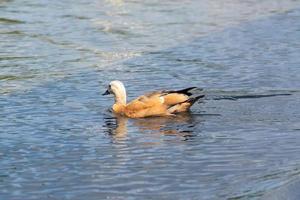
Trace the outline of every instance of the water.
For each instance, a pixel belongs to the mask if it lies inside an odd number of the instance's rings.
[[[211,199],[274,199],[277,194],[296,199],[299,194],[294,188],[299,187],[300,159],[300,5],[300,1],[239,1],[235,0],[225,1],[126,1],[118,0],[96,1],[91,0],[69,1],[7,1],[0,1],[0,182],[0,199]],[[193,86],[205,88],[206,98],[202,103],[194,105],[191,113],[172,118],[129,119],[117,117],[107,111],[113,99],[99,95],[106,90],[108,82],[115,79],[122,80],[126,85],[130,99],[153,89],[177,89]]]

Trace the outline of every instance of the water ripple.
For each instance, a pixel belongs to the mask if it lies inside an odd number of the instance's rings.
[[[83,0],[71,1],[34,2],[30,0],[25,2],[13,1],[1,1],[0,38],[0,199],[85,199],[88,193],[89,199],[254,199],[268,197],[269,193],[282,194],[288,197],[297,195],[293,188],[299,178],[300,101],[299,90],[299,1],[278,2],[269,0],[245,2],[233,0],[224,3],[217,1],[124,1],[120,0],[98,1]],[[108,110],[113,102],[113,98],[100,96],[110,80],[121,79],[126,85],[129,100],[147,92],[159,89],[177,89],[193,86],[203,87],[207,98],[193,106],[190,113],[168,118],[129,119],[114,115]],[[281,191],[289,188],[287,194]]]

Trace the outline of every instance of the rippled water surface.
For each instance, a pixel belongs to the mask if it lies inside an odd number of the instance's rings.
[[[211,1],[206,0],[160,1],[87,0],[69,1],[0,0],[0,199],[171,199],[274,199],[277,193],[285,198],[298,199],[300,195],[295,188],[299,187],[300,163],[300,2],[291,0]],[[129,99],[148,91],[159,89],[178,89],[191,86],[203,87],[207,97],[202,102],[194,106],[191,113],[172,118],[127,119],[114,116],[106,110],[111,106],[113,98],[100,96],[110,80],[121,79],[127,87]]]

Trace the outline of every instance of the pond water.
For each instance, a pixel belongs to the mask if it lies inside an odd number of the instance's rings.
[[[0,190],[0,199],[180,199],[274,199],[277,192],[292,199],[300,199],[296,189],[299,185],[300,164],[300,2],[291,0],[283,1],[275,0],[228,1],[188,0],[181,1],[91,0],[65,1],[0,0]],[[120,79],[126,84],[129,100],[148,91],[159,89],[179,89],[192,86],[203,87],[206,96],[203,101],[194,105],[191,112],[172,118],[131,119],[116,117],[108,111],[113,102],[113,98],[101,96],[110,80]]]

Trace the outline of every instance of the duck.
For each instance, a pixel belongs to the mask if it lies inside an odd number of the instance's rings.
[[[165,90],[150,92],[136,98],[128,103],[127,102],[126,90],[124,85],[120,80],[115,80],[110,82],[106,91],[101,95],[108,95],[112,94],[114,97],[114,104],[112,105],[112,109],[113,113],[124,116],[130,118],[160,117],[169,116],[173,116],[179,113],[185,112],[189,111],[192,105],[200,99],[204,97],[205,95],[201,93],[202,89],[195,87],[191,87],[179,90]]]

